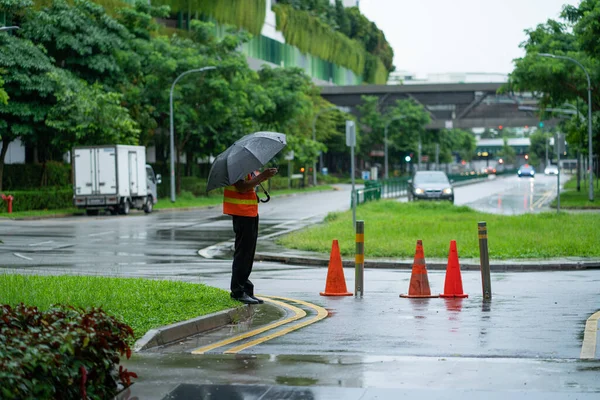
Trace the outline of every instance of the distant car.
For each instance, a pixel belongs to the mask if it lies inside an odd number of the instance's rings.
[[[417,171],[414,175],[412,179],[408,181],[409,186],[408,191],[408,197],[409,201],[422,200],[447,200],[453,203],[454,201],[454,193],[452,185],[447,176],[443,171]]]
[[[519,168],[517,173],[519,177],[535,177],[535,171],[533,167],[529,165],[525,164],[527,165],[524,165]]]
[[[558,175],[559,173],[558,167],[555,165],[550,165],[545,168],[544,173],[546,175]]]

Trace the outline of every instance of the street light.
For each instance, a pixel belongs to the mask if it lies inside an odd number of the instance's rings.
[[[589,166],[589,201],[594,201],[593,182],[593,166],[592,133],[592,111],[591,88],[591,82],[589,74],[585,67],[581,63],[574,59],[569,57],[545,53],[539,53],[538,55],[542,57],[552,58],[557,59],[562,59],[570,61],[576,64],[583,69],[587,79],[588,87],[588,146],[589,158],[588,162]]]
[[[200,72],[208,70],[216,69],[216,66],[211,66],[207,67],[202,68],[189,70],[179,75],[174,81],[171,87],[170,94],[170,172],[171,180],[170,184],[171,188],[171,202],[175,202],[176,198],[175,195],[175,158],[174,133],[173,110],[173,93],[175,85],[180,79],[186,75],[196,72]]]
[[[0,31],[7,31],[11,30],[20,29],[20,27],[18,26],[3,26],[5,27],[0,27]]]
[[[313,119],[312,126],[312,135],[313,141],[317,142],[316,141],[316,122],[319,115],[325,112],[330,110],[337,109],[337,107],[333,106],[320,110]],[[317,184],[317,179],[316,160],[314,160],[313,163],[313,185],[316,186]],[[323,166],[323,162],[322,153],[321,151],[319,155],[320,159],[319,162],[321,167]]]
[[[384,178],[387,179],[389,178],[388,165],[388,142],[387,138],[388,126],[394,121],[403,119],[407,117],[408,116],[399,116],[391,119],[386,123],[384,131],[384,163],[385,167]]]

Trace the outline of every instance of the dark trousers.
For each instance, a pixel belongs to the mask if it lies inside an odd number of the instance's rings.
[[[244,292],[250,296],[254,296],[254,286],[249,279],[252,270],[258,236],[259,217],[232,216],[233,220],[233,227],[235,234],[235,247],[232,267],[231,290],[231,297],[240,297]]]

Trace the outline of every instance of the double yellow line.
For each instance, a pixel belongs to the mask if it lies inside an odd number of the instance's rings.
[[[226,354],[234,354],[253,346],[284,335],[324,319],[328,314],[327,310],[319,306],[300,300],[274,296],[261,296],[262,299],[270,303],[274,304],[292,311],[294,315],[285,319],[278,321],[239,335],[193,350],[191,354],[203,354],[212,350],[250,338],[303,318],[307,315],[304,310],[282,301],[295,303],[303,305],[315,311],[316,315],[312,318],[304,322],[289,327],[284,329],[231,348],[223,353]]]
[[[554,196],[556,192],[554,191],[547,191],[538,199],[532,204],[532,208],[541,208],[546,201],[550,200],[550,198]]]

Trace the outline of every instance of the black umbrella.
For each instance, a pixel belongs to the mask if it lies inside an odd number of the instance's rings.
[[[261,168],[280,152],[286,146],[286,135],[281,133],[273,132],[258,132],[244,136],[222,153],[217,156],[212,165],[207,182],[207,191],[222,187],[231,185],[240,180],[248,174]]]

